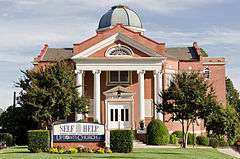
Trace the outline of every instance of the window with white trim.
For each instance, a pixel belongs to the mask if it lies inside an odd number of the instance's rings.
[[[109,48],[106,53],[106,56],[132,56],[133,52],[132,52],[131,48],[128,48],[130,47],[123,45],[119,44],[117,45],[116,45],[112,47]]]
[[[130,83],[130,78],[129,73],[130,75],[129,71],[109,71],[108,74],[108,83],[111,84],[122,84],[120,83],[126,84]]]

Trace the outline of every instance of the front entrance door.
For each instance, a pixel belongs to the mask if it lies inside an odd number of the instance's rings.
[[[129,105],[127,104],[116,104],[112,105],[109,105],[108,110],[108,128],[111,129],[125,129],[130,128],[130,112]]]

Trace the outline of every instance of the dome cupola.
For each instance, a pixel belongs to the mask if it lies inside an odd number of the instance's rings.
[[[122,5],[118,5],[114,6],[106,13],[101,17],[98,27],[98,31],[104,30],[113,26],[117,24],[122,24],[130,29],[134,31],[141,32],[145,31],[144,30],[140,19],[136,12],[130,9],[126,6]]]

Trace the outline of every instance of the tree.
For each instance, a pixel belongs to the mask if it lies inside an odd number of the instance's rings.
[[[14,142],[19,145],[23,145],[27,144],[27,131],[30,129],[36,129],[37,125],[37,123],[33,122],[33,121],[29,115],[27,110],[22,107],[17,107],[9,106],[6,111],[3,112],[0,116],[0,124],[4,130],[5,131],[12,134],[14,138]]]
[[[212,109],[216,107],[217,103],[215,99],[215,94],[211,86],[207,83],[202,75],[197,72],[181,72],[174,75],[173,80],[171,86],[167,90],[163,91],[161,95],[163,99],[163,103],[158,105],[157,104],[157,109],[163,113],[168,113],[172,114],[171,120],[181,122],[182,126],[183,140],[183,148],[186,148],[187,146],[188,133],[190,125],[198,119],[204,119],[210,114]]]
[[[4,111],[4,110],[0,108],[0,116]]]
[[[227,95],[227,100],[228,104],[234,106],[239,113],[240,111],[240,104],[239,93],[237,89],[235,89],[232,81],[230,78],[226,77],[225,82],[226,80],[226,89],[227,93],[226,97]]]
[[[222,108],[217,109],[210,115],[208,117],[206,124],[206,128],[208,132],[212,132],[209,134],[216,137],[219,139],[224,137],[225,136],[226,136],[230,145],[234,142],[236,137],[239,135],[240,131],[240,119],[239,115],[236,111],[233,106],[228,105],[226,109],[220,109]]]
[[[50,65],[44,69],[39,68],[39,69],[30,70],[22,71],[24,77],[20,79],[16,85],[22,89],[18,100],[19,104],[27,110],[29,111],[30,115],[34,121],[38,122],[40,128],[49,128],[56,120],[60,119],[64,119],[76,110],[79,112],[87,112],[86,102],[84,102],[86,97],[79,97],[78,93],[76,89],[75,79],[74,66],[66,62],[62,61],[55,64]]]

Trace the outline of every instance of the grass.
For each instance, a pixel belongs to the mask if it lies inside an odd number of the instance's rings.
[[[150,149],[134,149],[133,153],[123,154],[118,153],[106,154],[83,153],[71,154],[59,154],[37,153],[30,153],[27,149],[27,147],[14,147],[6,149],[0,150],[0,158],[3,159],[72,159],[79,158],[84,159],[88,158],[89,159],[100,158],[104,159],[105,158],[112,159],[110,158],[118,159],[116,158],[125,159],[133,159],[137,158],[148,159],[224,159],[233,159],[235,158],[223,154],[214,149],[205,148],[197,149],[170,149],[164,148],[158,149],[154,148]]]

